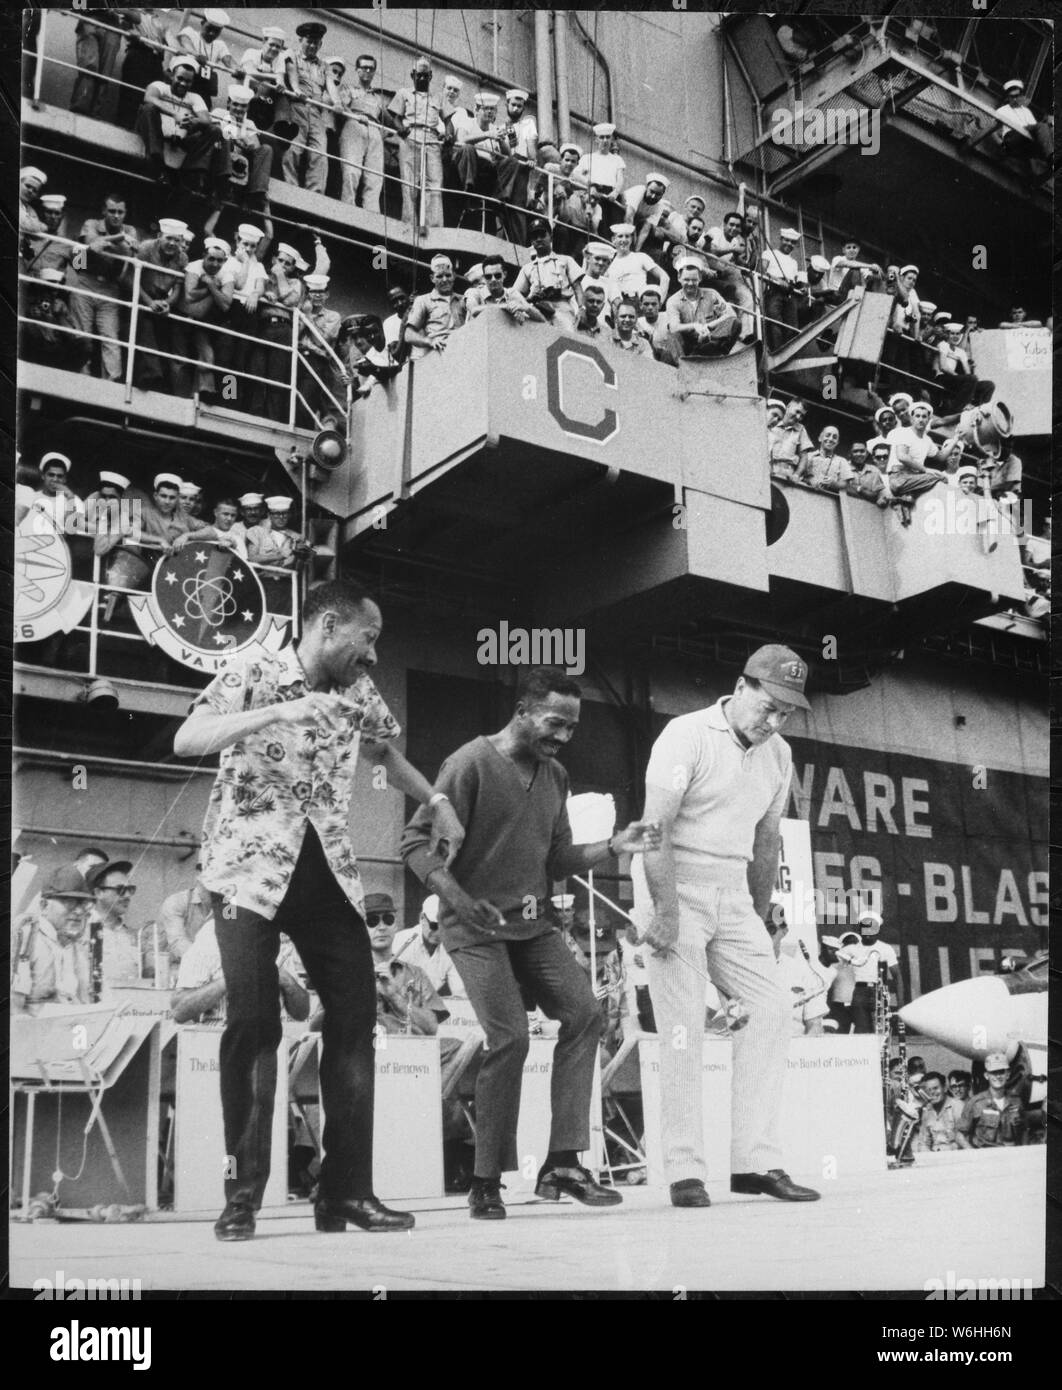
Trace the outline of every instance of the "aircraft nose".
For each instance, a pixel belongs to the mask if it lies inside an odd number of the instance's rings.
[[[899,1012],[907,1028],[941,1043],[966,1056],[984,1053],[1006,1045],[1012,1024],[1010,996],[1002,977],[984,976],[963,981],[925,994],[905,1005]]]

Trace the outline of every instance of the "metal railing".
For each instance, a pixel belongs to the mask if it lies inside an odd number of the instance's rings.
[[[56,670],[89,678],[116,678],[130,673],[107,668],[106,651],[110,643],[131,643],[146,650],[154,650],[134,624],[131,630],[115,626],[120,599],[145,598],[151,591],[151,572],[140,589],[106,577],[112,558],[118,551],[128,551],[143,559],[141,552],[155,552],[160,558],[170,552],[167,547],[150,538],[123,540],[106,555],[93,554],[91,579],[79,581],[93,587],[92,601],[83,620],[63,635],[57,644],[51,666]],[[267,615],[290,625],[290,642],[298,640],[300,629],[302,571],[247,561],[257,574],[273,581],[286,581],[290,595],[289,612],[280,612],[268,607],[271,585],[263,586]],[[68,527],[65,533],[73,538],[92,539],[91,531],[79,532]],[[74,664],[80,648],[85,654],[84,664]],[[16,642],[14,658],[18,660],[19,646]],[[82,643],[71,640],[79,633]],[[101,643],[104,649],[104,658],[101,662]],[[214,543],[204,539],[203,544]]]
[[[123,356],[122,378],[127,403],[133,401],[137,364],[147,357],[166,360],[176,369],[183,367],[195,372],[208,370],[287,395],[287,427],[294,430],[299,423],[300,406],[319,429],[323,421],[307,399],[300,383],[311,377],[325,399],[346,423],[353,400],[350,371],[315,325],[297,306],[288,310],[280,306],[276,312],[291,316],[291,338],[284,344],[231,329],[222,322],[199,320],[169,310],[164,317],[167,323],[176,324],[191,334],[200,333],[242,344],[252,351],[282,352],[289,360],[286,382],[280,381],[225,362],[189,356],[157,344],[149,346],[138,340],[141,315],[147,311],[141,299],[143,276],[146,271],[184,280],[185,270],[168,268],[131,257],[107,254],[106,259],[125,262],[130,298],[118,297],[74,283],[54,287],[34,276],[20,272],[19,283],[39,291],[45,289],[64,298],[83,298],[94,303],[114,305],[119,314],[128,311],[127,330],[123,336],[113,337],[73,326],[37,319],[20,310],[18,321],[23,329],[44,328],[69,337],[72,344],[78,341],[113,345]],[[306,337],[314,339],[342,387],[342,397],[337,396],[302,348]],[[85,255],[85,244],[48,233],[51,241],[68,245]],[[246,294],[236,291],[232,300],[244,303]]]

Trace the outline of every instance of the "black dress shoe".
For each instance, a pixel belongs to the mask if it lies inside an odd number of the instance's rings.
[[[622,1203],[622,1196],[612,1188],[605,1187],[598,1183],[587,1169],[581,1166],[544,1167],[539,1173],[534,1194],[543,1200],[556,1201],[565,1193],[590,1206],[610,1206]]]
[[[780,1200],[805,1202],[819,1200],[821,1194],[815,1190],[795,1184],[784,1170],[776,1169],[763,1174],[749,1173],[733,1174],[731,1178],[731,1189],[732,1193],[769,1195]]]
[[[492,1220],[500,1220],[506,1218],[506,1210],[500,1195],[501,1185],[500,1180],[473,1176],[468,1196],[470,1214],[473,1219]]]
[[[316,1231],[328,1233],[340,1233],[346,1230],[348,1222],[368,1232],[394,1232],[412,1229],[416,1223],[413,1213],[400,1212],[389,1209],[374,1196],[367,1198],[350,1198],[346,1199],[318,1198],[314,1210]]]
[[[709,1207],[711,1203],[703,1182],[698,1179],[689,1179],[670,1184],[670,1194],[671,1204],[676,1207],[683,1208]]]
[[[252,1239],[255,1234],[255,1209],[252,1198],[237,1196],[227,1202],[222,1214],[215,1223],[214,1230],[217,1239],[223,1241],[236,1241]]]

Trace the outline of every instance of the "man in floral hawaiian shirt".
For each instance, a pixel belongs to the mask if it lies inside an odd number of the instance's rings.
[[[363,918],[363,889],[347,827],[358,752],[386,770],[387,784],[430,807],[433,850],[442,866],[457,854],[465,835],[452,807],[393,745],[401,732],[370,677],[382,623],[379,608],[357,584],[339,580],[315,586],[305,600],[300,643],[273,656],[262,651],[234,660],[198,698],[173,744],[178,756],[201,757],[220,751],[220,767],[205,819],[201,882],[209,890],[229,1003],[220,1056],[220,1078],[227,1158],[225,1173],[226,1206],[214,1229],[219,1240],[250,1239],[269,1173],[269,1151],[281,1027],[276,959],[281,930],[292,938],[325,1008],[320,1072],[325,1124],[316,1224],[318,1231],[344,1231],[348,1222],[367,1230],[409,1229],[413,1215],[389,1211],[372,1194],[375,986],[371,949]]]

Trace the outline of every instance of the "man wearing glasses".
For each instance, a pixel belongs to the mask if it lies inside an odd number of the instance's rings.
[[[505,263],[500,256],[487,256],[483,262],[483,282],[467,292],[465,298],[469,319],[474,318],[487,309],[499,309],[507,313],[517,324],[529,321],[545,323],[545,316],[513,288],[505,288]]]
[[[357,84],[343,83],[338,90],[340,101],[337,112],[340,121],[339,136],[339,155],[342,162],[342,201],[376,213],[380,212],[380,201],[383,182],[383,101],[372,88],[378,64],[371,55],[363,54],[357,58],[355,66]]]
[[[137,888],[128,880],[133,867],[131,861],[110,861],[89,873],[88,882],[95,899],[88,917],[88,936],[91,958],[94,968],[94,984],[105,992],[107,986],[134,984],[141,980],[141,968],[138,931],[128,925],[126,919]]]
[[[985,1059],[985,1073],[988,1089],[967,1102],[957,1128],[958,1144],[962,1149],[1017,1146],[1026,1142],[1026,1117],[1020,1096],[1006,1091],[1011,1068],[1004,1053],[989,1053]]]
[[[14,925],[14,955],[11,989],[12,1013],[37,1015],[45,1004],[90,1003],[89,962],[84,940],[86,922],[93,903],[93,892],[76,866],[67,866],[55,872],[43,887],[38,906],[22,915]]]

